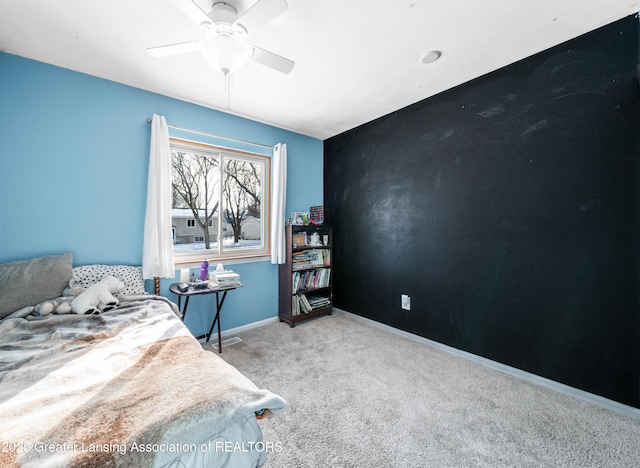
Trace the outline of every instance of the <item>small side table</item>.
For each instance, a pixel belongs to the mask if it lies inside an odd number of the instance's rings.
[[[218,337],[218,350],[220,354],[222,351],[222,346],[220,322],[220,313],[228,291],[242,287],[242,284],[236,284],[228,286],[212,286],[202,289],[195,289],[191,287],[186,291],[180,291],[177,287],[178,283],[174,283],[169,286],[169,291],[178,296],[178,307],[180,310],[182,297],[185,298],[184,306],[181,310],[183,322],[186,316],[189,299],[192,296],[215,294],[216,296],[216,312],[208,334],[206,336],[206,342],[208,342],[213,329],[217,323]]]

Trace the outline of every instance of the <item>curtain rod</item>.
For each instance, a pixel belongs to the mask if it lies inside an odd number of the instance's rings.
[[[209,136],[235,142],[258,146],[266,148],[273,149],[273,146],[237,139],[215,134],[210,133],[178,126],[167,124],[168,127],[174,129],[202,135]],[[147,124],[152,124],[152,118],[147,118],[146,120]]]

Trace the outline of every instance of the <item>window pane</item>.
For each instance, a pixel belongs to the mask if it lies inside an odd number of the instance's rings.
[[[263,224],[263,187],[261,182],[264,171],[264,163],[238,158],[228,157],[224,158],[224,175],[223,180],[224,218],[223,231],[224,235],[223,250],[260,248],[263,244],[264,233]]]
[[[236,258],[260,257],[269,255],[268,235],[269,191],[270,176],[269,172],[270,158],[256,154],[239,152],[190,141],[171,139],[173,192],[172,215],[174,254],[177,262],[200,262],[204,257],[212,261]]]
[[[172,148],[172,175],[173,187],[172,210],[172,222],[174,237],[174,252],[189,252],[213,249],[218,250],[218,225],[219,211],[220,159],[219,155],[185,150],[178,148]]]

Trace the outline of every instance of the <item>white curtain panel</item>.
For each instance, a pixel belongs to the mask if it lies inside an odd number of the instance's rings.
[[[285,238],[285,215],[286,199],[287,165],[287,151],[286,144],[279,143],[274,148],[272,162],[272,178],[273,182],[272,186],[271,205],[271,264],[284,264],[286,259]]]
[[[171,216],[171,192],[172,188],[171,165],[171,155],[168,128],[165,118],[154,114],[152,118],[146,211],[145,219],[142,267],[144,279],[161,278],[175,278],[175,268],[173,256],[173,250]]]

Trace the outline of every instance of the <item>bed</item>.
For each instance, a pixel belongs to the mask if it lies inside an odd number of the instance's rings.
[[[279,441],[264,441],[258,419],[271,416],[285,409],[286,403],[280,396],[258,387],[215,354],[204,350],[182,323],[176,305],[163,297],[147,294],[140,290],[144,283],[135,267],[117,267],[125,272],[128,287],[118,298],[120,302],[116,308],[98,315],[52,314],[41,316],[34,315],[34,305],[56,297],[72,283],[98,281],[107,267],[72,268],[70,253],[0,265],[0,467],[134,466],[139,467],[260,467],[266,462],[268,452],[278,449]],[[81,280],[83,269],[92,273]]]

